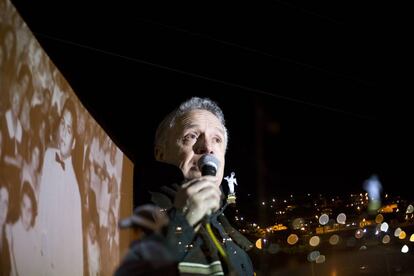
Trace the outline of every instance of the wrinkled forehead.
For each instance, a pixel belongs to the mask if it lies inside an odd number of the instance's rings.
[[[208,127],[217,131],[224,135],[225,129],[218,117],[209,111],[205,110],[196,109],[185,113],[177,118],[176,123],[177,128],[183,131],[187,129],[201,127]]]

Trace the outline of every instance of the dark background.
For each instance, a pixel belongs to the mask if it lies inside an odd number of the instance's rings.
[[[333,194],[355,191],[362,192],[362,182],[372,174],[378,174],[386,192],[408,196],[407,191],[411,185],[412,148],[411,119],[411,85],[407,84],[410,75],[409,26],[405,14],[406,8],[395,3],[380,3],[373,1],[328,1],[324,2],[274,1],[243,3],[238,2],[168,3],[157,2],[150,6],[113,1],[109,4],[66,1],[45,2],[13,0],[14,4],[47,53],[66,78],[85,106],[128,157],[134,162],[137,176],[134,181],[138,205],[141,192],[139,174],[152,158],[152,140],[158,122],[177,104],[191,96],[206,96],[218,102],[226,115],[230,136],[226,168],[228,172],[235,171],[239,185],[235,188],[241,200],[249,194],[259,201],[275,196],[303,192]]]

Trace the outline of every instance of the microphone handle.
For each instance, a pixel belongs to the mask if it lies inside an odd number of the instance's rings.
[[[215,176],[217,171],[215,170],[217,169],[212,166],[207,166],[207,165],[202,167],[202,176],[210,175],[211,176]]]
[[[205,224],[210,222],[211,214],[208,214],[207,216],[207,214],[203,217],[202,222],[204,226]]]

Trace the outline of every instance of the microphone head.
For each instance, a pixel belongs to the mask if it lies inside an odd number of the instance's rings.
[[[200,158],[198,162],[198,166],[203,176],[206,175],[208,175],[215,176],[218,169],[220,165],[220,162],[214,155],[210,154],[205,154]]]

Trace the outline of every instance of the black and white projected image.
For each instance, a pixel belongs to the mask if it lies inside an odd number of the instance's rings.
[[[120,237],[117,225],[120,216],[121,192],[121,185],[130,185],[132,190],[132,183],[123,184],[123,165],[129,161],[99,125],[93,119],[79,101],[67,82],[45,53],[10,2],[6,0],[0,0],[0,275],[111,275],[119,261],[120,249]]]

